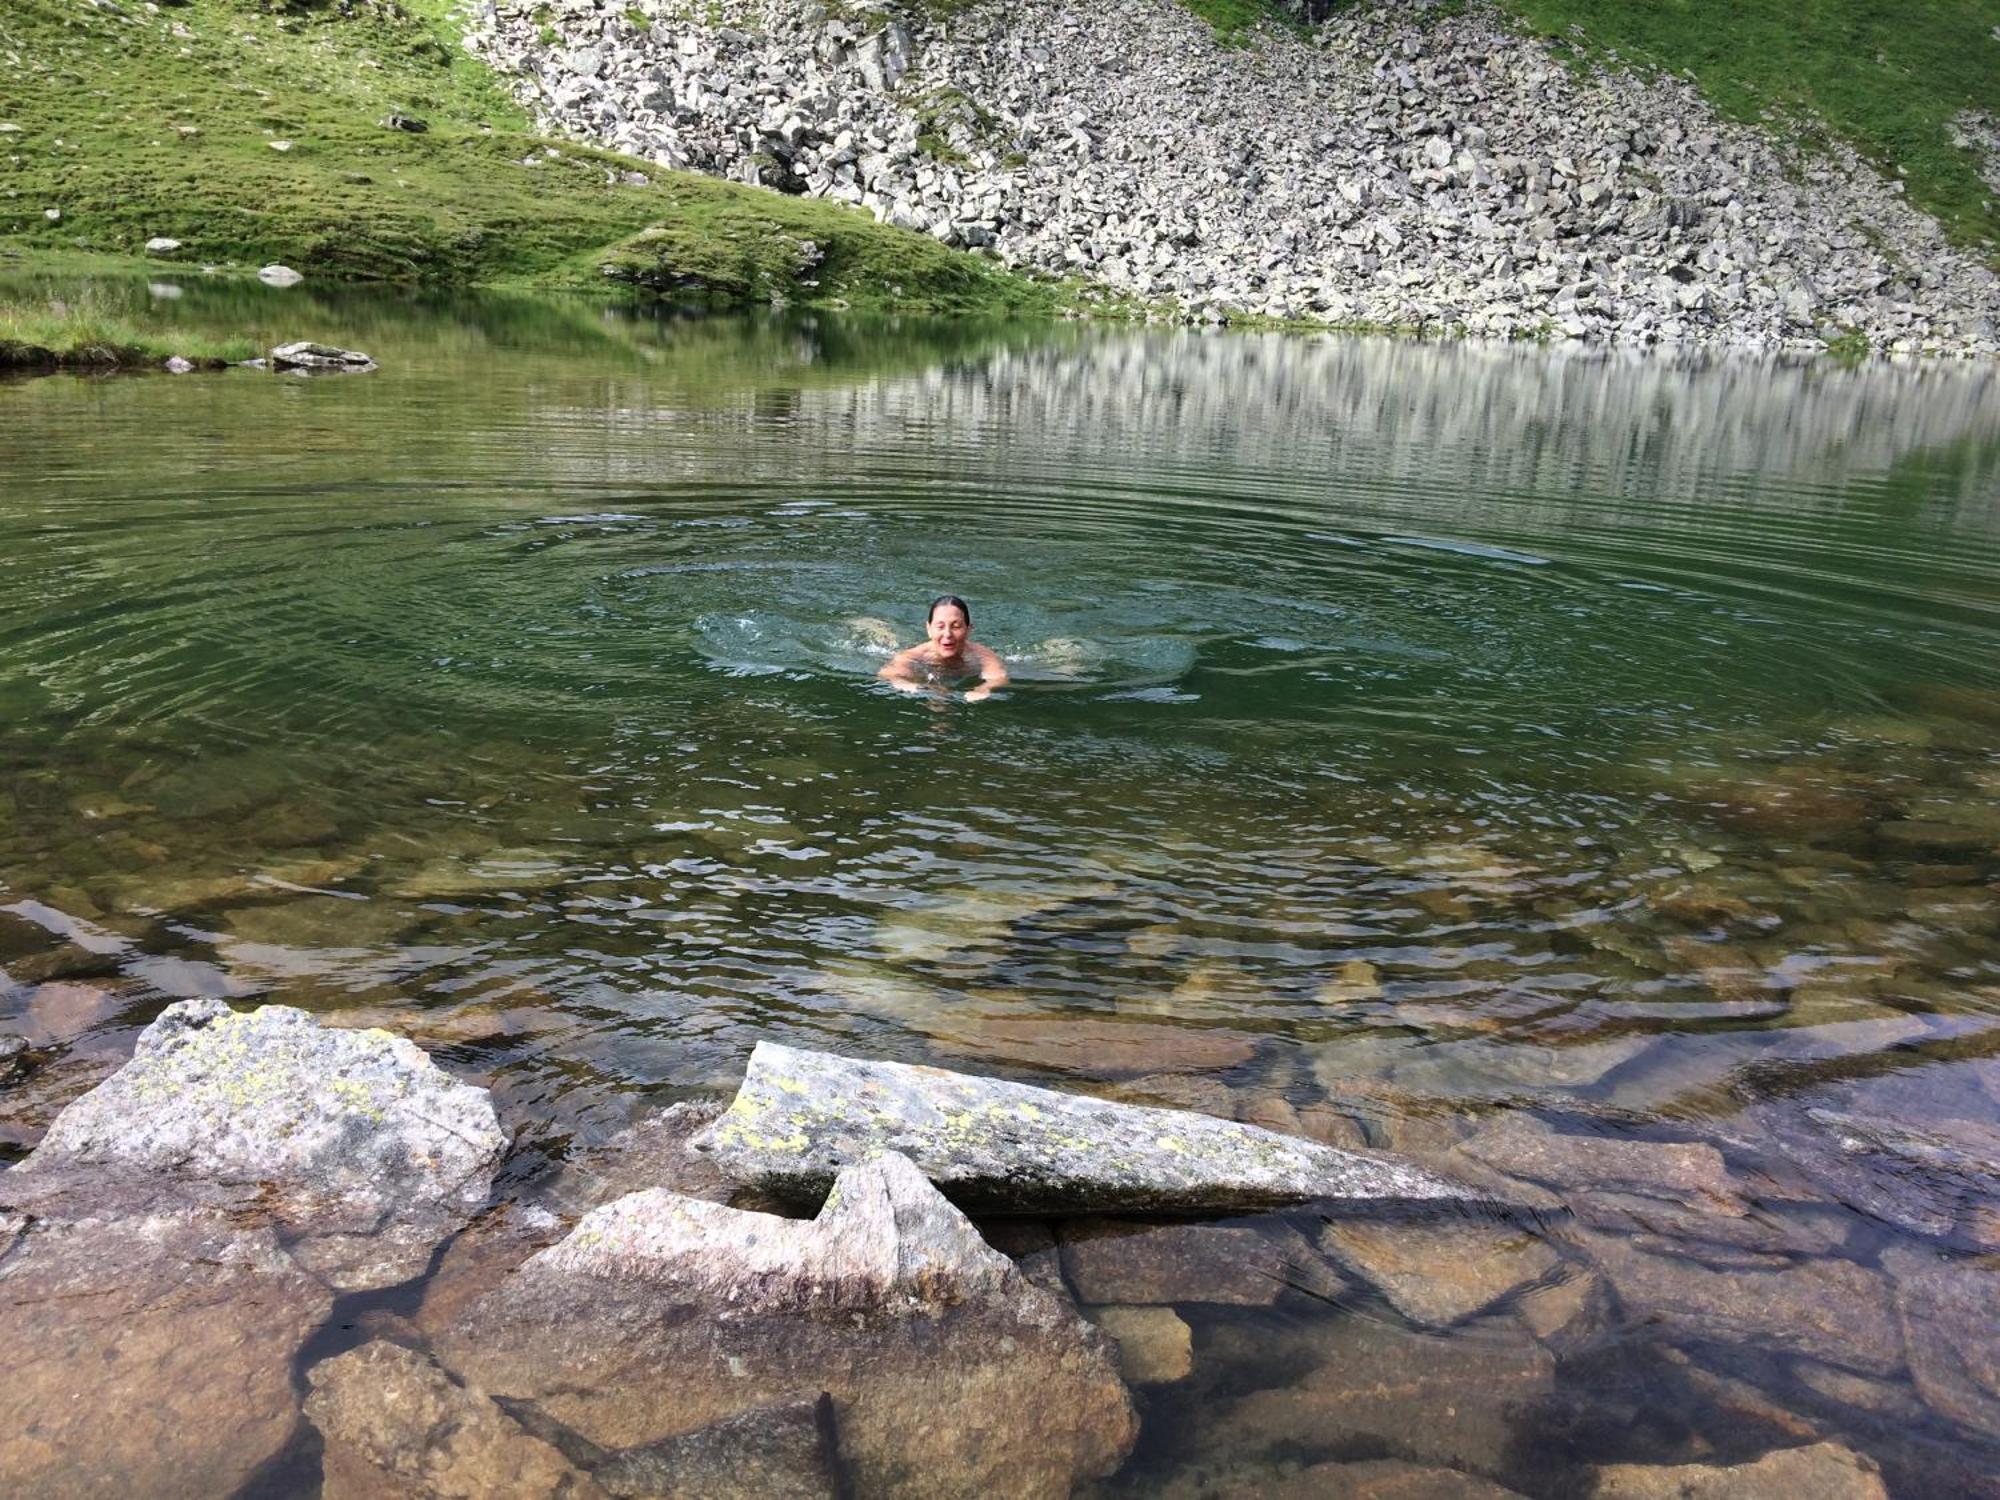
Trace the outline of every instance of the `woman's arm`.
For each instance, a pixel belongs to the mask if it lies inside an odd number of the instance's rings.
[[[922,659],[924,647],[919,645],[897,652],[878,672],[878,677],[903,691],[909,692],[922,691],[924,686],[916,672],[917,663]]]
[[[1005,665],[997,654],[988,648],[979,646],[980,684],[966,693],[966,701],[981,701],[991,696],[993,692],[1008,685],[1010,678]]]

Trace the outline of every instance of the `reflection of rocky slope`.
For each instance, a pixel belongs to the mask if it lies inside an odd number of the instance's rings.
[[[1373,504],[1407,492],[1435,496],[1442,472],[1476,488],[1570,497],[1582,473],[1595,494],[1645,496],[1650,503],[1692,501],[1738,475],[1780,476],[1789,487],[1841,482],[2000,431],[2000,385],[1986,373],[1951,366],[1878,364],[1850,371],[1775,361],[1578,353],[1567,358],[1489,344],[1121,333],[1073,346],[1000,351],[960,370],[806,394],[802,405],[832,432],[895,433],[905,445],[928,433],[944,444],[978,446],[1002,469],[1020,460],[993,454],[1004,435],[1015,434],[1046,464],[1091,468],[1103,463],[1212,468],[1218,456],[1264,472],[1293,472],[1306,455],[1320,454],[1329,485],[1365,480]],[[1963,476],[1966,501],[1990,493],[1991,474],[1971,463]],[[1990,506],[1966,505],[1952,510],[1957,524],[2000,524]],[[1938,494],[1942,476],[1932,471],[1927,493]]]
[[[1897,348],[1995,352],[2000,292],[1990,271],[1946,246],[1935,224],[1849,153],[1799,162],[1755,132],[1719,121],[1686,86],[1608,74],[1582,79],[1483,10],[1414,27],[1403,9],[1338,16],[1305,42],[1274,31],[1249,50],[1230,50],[1172,0],[1078,7],[1061,0],[995,0],[928,23],[795,0],[728,0],[702,9],[665,0],[565,0],[551,12],[536,0],[497,0],[470,38],[554,127],[664,162],[864,205],[883,219],[1053,273],[1082,274],[1120,292],[1175,300],[1200,317],[1242,312],[1334,322],[1443,323],[1490,334],[1740,345],[1814,344],[1844,328]]]

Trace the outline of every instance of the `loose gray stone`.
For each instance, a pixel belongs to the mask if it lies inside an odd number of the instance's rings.
[[[931,1068],[843,1058],[759,1042],[741,1088],[725,1116],[695,1141],[729,1175],[799,1201],[815,1201],[842,1168],[886,1150],[906,1154],[956,1202],[976,1210],[1035,1213],[1085,1210],[1200,1211],[1274,1206],[1322,1198],[1406,1201],[1471,1198],[1471,1190],[1401,1162],[1362,1155],[1199,1114],[1127,1105]]]
[[[273,369],[336,373],[363,373],[376,369],[375,362],[367,354],[312,342],[294,342],[274,347],[269,353]]]
[[[257,274],[259,280],[267,285],[282,288],[294,286],[305,280],[303,276],[291,268],[280,264],[269,264],[260,269]]]
[[[504,1139],[486,1091],[450,1081],[413,1044],[378,1031],[323,1030],[305,1011],[275,1005],[239,1014],[217,999],[171,1005],[140,1037],[131,1062],[62,1112],[20,1174],[77,1177],[83,1169],[107,1169],[186,1184],[260,1184],[278,1191],[274,1210],[309,1238],[295,1252],[346,1288],[386,1284],[419,1270],[437,1241],[484,1203]]]
[[[149,239],[144,246],[147,255],[168,256],[182,249],[182,242],[174,238],[161,236]]]
[[[1114,1471],[1136,1436],[1135,1417],[1107,1346],[1067,1302],[1030,1284],[906,1159],[893,1153],[844,1170],[816,1220],[786,1220],[649,1189],[588,1213],[565,1240],[534,1257],[435,1341],[450,1369],[498,1398],[528,1402],[593,1444],[617,1450],[655,1444],[809,1390],[832,1395],[840,1450],[858,1493],[873,1496],[1066,1496],[1079,1481]]]

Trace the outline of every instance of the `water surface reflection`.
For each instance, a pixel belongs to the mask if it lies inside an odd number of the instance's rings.
[[[192,285],[174,315],[247,318],[370,349],[384,370],[363,380],[44,380],[0,387],[0,738],[5,1026],[32,1043],[33,1072],[0,1093],[0,1131],[18,1151],[174,996],[263,998],[409,1033],[499,1092],[517,1135],[510,1192],[666,1098],[726,1090],[755,1038],[986,1069],[1454,1161],[1547,1206],[1535,1224],[1411,1225],[1386,1238],[1308,1216],[1267,1226],[1312,1250],[1268,1307],[1189,1303],[1194,1373],[1153,1390],[1130,1492],[1267,1484],[1314,1462],[1396,1457],[1564,1495],[1594,1462],[1732,1460],[1823,1433],[1875,1455],[1901,1495],[1990,1489],[2000,1418],[1991,1347],[1935,1310],[1992,1301],[2000,878],[2000,388],[1978,368],[1774,364],[1388,342],[775,320],[665,323],[542,305],[330,299],[230,306]],[[981,637],[1024,666],[1006,702],[927,704],[873,687],[874,619],[917,637],[920,602],[946,587],[973,598]],[[1403,1370],[1394,1396],[1360,1395],[1342,1371]]]

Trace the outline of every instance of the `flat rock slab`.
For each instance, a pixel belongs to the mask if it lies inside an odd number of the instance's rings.
[[[1910,1370],[1920,1395],[1934,1411],[1963,1427],[1991,1439],[2000,1437],[2000,1271],[1987,1260],[1944,1257],[1927,1249],[1899,1246],[1885,1253],[1882,1263],[1893,1280],[1897,1311],[1907,1341]]]
[[[1546,1242],[1519,1228],[1476,1221],[1405,1223],[1335,1220],[1321,1227],[1318,1243],[1340,1266],[1374,1286],[1405,1318],[1439,1329],[1477,1313],[1553,1271],[1560,1257]]]
[[[1210,1073],[1241,1065],[1254,1055],[1257,1038],[1240,1032],[1153,1023],[1054,1018],[1003,1018],[968,1022],[933,1036],[932,1048],[941,1054],[984,1062],[1029,1066],[1094,1078],[1163,1073]]]
[[[1593,1236],[1593,1247],[1627,1317],[1671,1338],[1751,1346],[1808,1357],[1869,1374],[1895,1375],[1904,1368],[1903,1338],[1884,1277],[1843,1258],[1788,1260],[1760,1257],[1764,1264],[1717,1269],[1685,1256],[1648,1254],[1618,1236]]]
[[[1299,1379],[1243,1397],[1217,1415],[1214,1439],[1246,1449],[1275,1449],[1307,1457],[1371,1447],[1411,1462],[1504,1474],[1512,1458],[1524,1417],[1555,1390],[1555,1358],[1527,1336],[1443,1339],[1358,1316],[1346,1316],[1315,1332],[1317,1366]]]
[[[888,1150],[906,1155],[953,1200],[974,1211],[1029,1213],[1112,1211],[1193,1212],[1259,1208],[1332,1198],[1407,1202],[1474,1198],[1473,1190],[1393,1159],[1363,1155],[1200,1114],[1127,1105],[933,1068],[844,1058],[761,1041],[752,1054],[745,1080],[727,1113],[695,1141],[727,1175],[799,1202],[816,1202],[842,1168]]]
[[[21,1172],[75,1175],[85,1169],[113,1169],[197,1184],[260,1184],[276,1189],[279,1216],[308,1237],[296,1253],[344,1289],[388,1284],[420,1271],[435,1243],[485,1201],[504,1139],[487,1092],[451,1081],[412,1043],[381,1032],[323,1029],[304,1011],[275,1005],[242,1014],[211,998],[173,1004],[141,1035],[131,1062],[62,1112]]]
[[[141,1216],[127,1220],[36,1221],[0,1260],[0,1344],[7,1368],[0,1382],[0,1494],[58,1500],[70,1497],[232,1495],[288,1444],[299,1422],[291,1368],[300,1347],[331,1310],[333,1295],[283,1254],[269,1230],[243,1231],[209,1218]]]
[[[1278,1247],[1254,1229],[1203,1224],[1164,1224],[1112,1219],[1076,1219],[1062,1225],[1061,1260],[1071,1286],[1081,1301],[1097,1304],[1149,1304],[1206,1303],[1251,1306],[1270,1306],[1287,1284],[1285,1257]]]
[[[1136,1438],[1136,1418],[1106,1341],[1065,1301],[1029,1283],[903,1156],[885,1155],[842,1172],[817,1220],[788,1220],[649,1189],[589,1212],[566,1239],[537,1255],[435,1340],[439,1355],[456,1374],[497,1397],[527,1404],[599,1448],[631,1449],[674,1439],[808,1390],[831,1395],[839,1454],[856,1493],[873,1497],[1065,1497],[1079,1481],[1114,1471]]]

